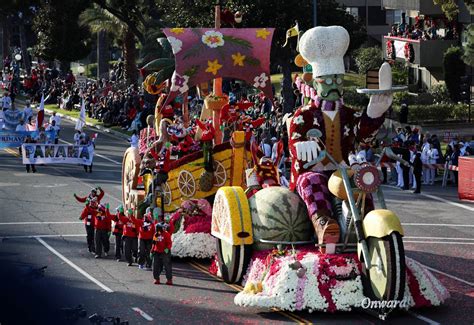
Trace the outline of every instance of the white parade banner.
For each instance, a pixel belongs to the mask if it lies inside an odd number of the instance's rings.
[[[22,145],[22,160],[23,164],[72,164],[91,165],[93,160],[94,150],[93,145],[86,146],[84,145],[80,145],[48,144],[27,143]]]

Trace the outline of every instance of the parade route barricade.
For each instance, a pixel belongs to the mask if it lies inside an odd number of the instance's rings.
[[[459,157],[459,164],[458,187],[458,195],[460,200],[469,200],[474,201],[474,157]]]
[[[53,144],[44,144],[30,143],[22,145],[22,160],[23,164],[78,164],[90,166],[93,162],[94,150],[93,145],[75,145]]]

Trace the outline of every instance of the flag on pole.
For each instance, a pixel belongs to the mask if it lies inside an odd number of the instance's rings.
[[[286,40],[284,45],[282,46],[285,47],[287,45],[288,41],[288,39],[292,37],[299,36],[299,28],[298,23],[297,21],[295,26],[291,28],[286,31]]]
[[[39,129],[39,128],[43,126],[44,116],[44,94],[42,94],[41,100],[38,113],[37,116],[37,120],[36,127],[38,131]]]
[[[82,99],[81,108],[79,118],[76,123],[75,130],[83,131],[82,130],[82,129],[86,123],[86,122],[85,103],[83,97]]]

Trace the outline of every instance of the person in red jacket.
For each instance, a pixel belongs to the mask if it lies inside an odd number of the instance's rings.
[[[143,219],[137,219],[139,226],[139,232],[138,239],[139,237],[138,263],[140,269],[151,269],[151,260],[150,255],[152,244],[153,236],[155,232],[155,227],[150,208],[147,208],[146,214],[144,215]]]
[[[80,197],[75,194],[77,193],[74,193],[74,196],[77,201],[82,203],[86,203],[87,200],[91,201],[94,198],[96,198],[97,204],[100,204],[100,202],[104,196],[106,194],[105,193],[100,186],[97,187],[91,190],[90,194],[86,197]]]
[[[134,218],[132,209],[128,209],[127,216],[120,216],[119,220],[120,219],[123,223],[123,232],[124,250],[126,261],[128,262],[128,266],[132,266],[133,262],[132,257],[137,258],[138,238],[138,231],[139,225],[138,220]]]
[[[113,233],[115,237],[115,257],[118,262],[122,259],[121,258],[123,251],[123,238],[122,240],[123,232],[123,228],[124,224],[121,219],[126,218],[124,213],[124,209],[122,205],[120,205],[116,210],[116,214],[113,218],[114,224]]]
[[[102,247],[104,250],[104,255],[107,256],[109,251],[110,247],[109,235],[111,230],[111,224],[113,217],[109,211],[109,204],[106,204],[106,206],[100,205],[98,209],[97,208],[97,213],[95,219],[95,247],[96,253],[95,258],[102,258]]]
[[[155,225],[156,231],[153,237],[152,255],[153,257],[153,276],[155,280],[153,284],[160,284],[160,276],[164,266],[167,280],[166,285],[172,285],[172,274],[171,253],[172,241],[171,236],[168,232],[164,230],[163,224],[159,223]]]
[[[89,252],[95,253],[94,235],[95,231],[95,218],[97,214],[97,199],[95,198],[90,199],[86,200],[86,205],[83,210],[79,218],[80,220],[84,220],[85,227],[87,236],[87,243]]]

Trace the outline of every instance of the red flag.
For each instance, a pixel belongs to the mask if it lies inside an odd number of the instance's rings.
[[[44,116],[44,94],[42,94],[41,100],[38,113],[37,116],[37,121],[36,125],[37,129],[38,129],[43,126]]]

